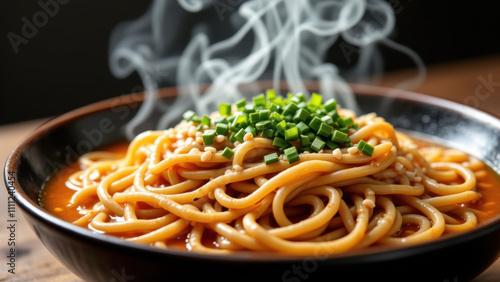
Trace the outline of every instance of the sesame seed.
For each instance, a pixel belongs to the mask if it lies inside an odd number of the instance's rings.
[[[211,146],[208,146],[204,148],[205,153],[206,152],[211,151],[209,152],[216,153],[217,151],[217,149]]]
[[[201,151],[197,148],[192,148],[189,152],[189,154],[199,154],[200,152]]]
[[[399,163],[401,162],[396,162],[395,167],[396,171],[401,172],[403,169],[404,168],[403,164]]]
[[[340,160],[342,157],[342,153],[340,149],[338,148],[336,148],[332,153],[336,159]]]
[[[190,126],[189,130],[188,131],[188,136],[191,137],[196,137],[197,130],[195,126]]]
[[[226,140],[226,136],[222,135],[217,135],[215,139],[215,140],[217,143],[221,143],[225,141]]]
[[[247,133],[248,134],[245,134],[243,139],[245,140],[243,141],[249,141],[253,139],[253,134],[251,133]]]
[[[212,156],[212,152],[211,151],[208,151],[204,152],[201,156],[201,160],[202,162],[206,162],[210,160]]]
[[[352,155],[357,154],[359,151],[360,150],[356,147],[352,147],[348,148],[348,153]]]

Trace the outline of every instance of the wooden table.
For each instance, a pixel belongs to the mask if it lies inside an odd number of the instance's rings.
[[[412,90],[419,92],[444,98],[472,106],[500,117],[500,55],[427,67],[427,76],[423,84]],[[0,267],[0,280],[19,281],[82,281],[64,267],[60,262],[56,260],[37,238],[21,215],[19,210],[16,215],[18,222],[18,229],[16,230],[17,256],[16,274],[8,274],[6,262],[8,232],[2,224],[0,232],[0,248],[1,252]],[[0,160],[2,165],[13,147],[34,128],[47,119],[41,119],[10,125],[0,126]],[[393,86],[415,75],[415,70],[407,70],[389,74],[377,84],[385,86]],[[500,259],[477,278],[474,282],[496,281],[500,280]],[[3,225],[6,221],[6,190],[2,181],[0,185],[1,204],[0,215]]]

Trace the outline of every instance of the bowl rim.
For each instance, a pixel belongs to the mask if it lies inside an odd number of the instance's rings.
[[[117,237],[96,233],[90,230],[62,220],[51,214],[28,197],[19,184],[19,181],[15,181],[12,195],[16,203],[22,210],[43,223],[64,232],[93,243],[108,245],[130,251],[137,251],[149,253],[161,256],[171,256],[182,257],[194,260],[207,260],[224,262],[265,263],[297,262],[312,258],[309,256],[295,256],[276,254],[248,252],[236,252],[230,255],[207,254],[174,249],[158,249],[145,244],[124,241]],[[328,255],[324,257],[312,257],[323,260],[341,260],[345,263],[354,262],[358,263],[375,260],[380,261],[420,254],[456,244],[476,238],[500,228],[500,215],[485,222],[479,224],[474,229],[446,235],[432,241],[406,246],[376,246],[361,250],[350,251],[345,253]],[[15,146],[7,158],[4,168],[4,178],[6,189],[9,190],[8,177],[10,171],[16,171],[22,155],[25,150],[38,139],[50,133],[51,130],[64,126],[84,117],[109,110],[111,105],[116,106],[122,106],[142,102],[146,96],[143,91],[111,98],[93,103],[76,109],[55,117],[42,124],[32,131]],[[500,130],[500,119],[490,114],[471,107],[441,98],[406,90],[372,85],[352,84],[351,88],[356,95],[374,96],[404,100],[450,110],[460,109],[464,115],[471,115],[482,122],[489,123]],[[166,87],[159,90],[159,98],[174,97],[178,91],[177,87]],[[310,83],[306,83],[309,89],[313,89]]]

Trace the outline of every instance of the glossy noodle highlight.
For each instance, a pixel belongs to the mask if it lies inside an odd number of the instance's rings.
[[[221,104],[220,111],[207,116],[199,116],[191,111],[186,112],[181,123],[171,129],[143,132],[124,148],[119,145],[106,151],[97,151],[82,155],[75,166],[58,173],[46,183],[41,196],[41,205],[60,218],[101,233],[117,236],[127,241],[145,243],[161,248],[186,248],[190,251],[208,253],[228,253],[245,250],[296,255],[336,254],[377,245],[406,245],[428,241],[450,233],[467,230],[500,213],[492,201],[499,198],[498,183],[492,172],[480,161],[462,152],[416,140],[394,129],[392,125],[373,113],[360,116],[339,106],[334,99],[323,101],[321,95],[313,93],[309,99],[299,93],[282,97],[272,89],[249,100],[241,100],[233,105]]]

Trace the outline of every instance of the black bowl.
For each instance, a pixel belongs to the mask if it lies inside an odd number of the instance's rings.
[[[218,281],[362,281],[366,280],[397,281],[460,281],[473,279],[495,262],[500,253],[500,217],[481,224],[474,230],[451,236],[446,236],[432,242],[404,248],[376,248],[344,254],[323,257],[313,256],[302,258],[243,253],[229,256],[218,256],[171,250],[160,250],[144,245],[127,243],[114,237],[97,234],[54,217],[39,206],[37,201],[42,185],[53,172],[74,161],[78,155],[105,144],[124,138],[123,125],[132,118],[142,100],[143,95],[133,94],[90,105],[53,119],[32,132],[24,141],[19,144],[8,158],[5,169],[5,180],[8,191],[15,196],[16,201],[33,230],[47,248],[69,269],[84,280],[93,281],[152,281],[156,280],[187,281],[212,277]],[[447,145],[461,149],[483,160],[496,171],[500,173],[500,120],[469,107],[440,99],[405,91],[368,86],[352,85],[362,112],[375,112],[384,117],[398,129],[417,133]],[[161,91],[162,96],[167,102],[175,97],[176,89],[168,88]],[[7,180],[13,176],[16,180],[13,185]]]

